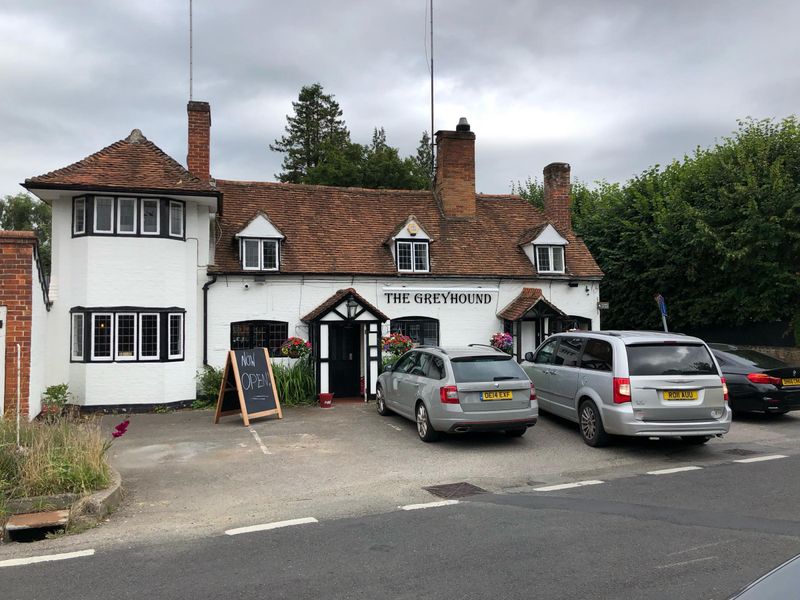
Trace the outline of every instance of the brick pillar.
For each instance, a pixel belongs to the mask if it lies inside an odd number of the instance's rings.
[[[475,134],[471,131],[466,119],[461,118],[456,131],[437,131],[436,135],[437,155],[436,153],[435,193],[441,203],[442,209],[446,217],[472,218],[476,213],[475,170]]]
[[[208,182],[210,178],[210,133],[211,123],[210,106],[208,102],[191,101],[187,103],[188,121],[188,144],[187,167],[190,172],[204,182]]]
[[[0,305],[7,308],[5,347],[5,411],[8,415],[15,410],[17,393],[17,344],[21,345],[20,402],[22,415],[28,417],[30,373],[31,347],[33,271],[34,267],[34,246],[38,243],[35,234],[31,232],[19,231],[0,231]]]
[[[566,163],[551,163],[543,169],[544,181],[544,205],[546,218],[565,235],[572,231],[571,220],[571,200],[570,165]]]

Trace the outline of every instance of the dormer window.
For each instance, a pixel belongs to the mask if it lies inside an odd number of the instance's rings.
[[[564,260],[564,246],[536,246],[537,266],[538,273],[565,273]]]
[[[264,239],[240,238],[240,253],[244,270],[274,271],[278,270],[279,262],[279,241],[275,239]]]
[[[397,265],[398,271],[405,272],[429,272],[429,263],[428,242],[406,241],[397,240]]]

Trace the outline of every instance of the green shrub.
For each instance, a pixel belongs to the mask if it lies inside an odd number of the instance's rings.
[[[279,364],[273,363],[272,368],[279,399],[282,405],[293,406],[315,403],[316,389],[313,366],[313,362],[307,357],[299,360],[292,365]]]
[[[214,404],[217,399],[222,380],[223,370],[215,368],[206,364],[196,375],[197,382],[197,399],[192,405],[193,408],[205,408]]]
[[[68,384],[64,383],[62,384],[53,385],[46,388],[42,396],[43,404],[47,404],[63,408],[69,401],[71,395],[68,389]]]

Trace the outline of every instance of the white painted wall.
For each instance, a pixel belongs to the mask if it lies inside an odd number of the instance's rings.
[[[37,262],[34,257],[32,261],[32,282],[31,286],[32,302],[31,341],[31,361],[29,378],[29,420],[35,418],[41,410],[41,400],[45,387],[45,374],[47,370],[47,329],[48,315],[40,282]]]
[[[200,287],[205,281],[209,254],[209,208],[190,201],[186,202],[186,241],[162,238],[89,236],[73,238],[71,234],[72,195],[52,200],[53,222],[51,296],[53,303],[48,324],[48,366],[46,385],[68,382],[75,402],[84,405],[163,403],[194,399],[196,387],[196,370],[202,362],[202,340],[198,338],[202,331],[202,295]],[[185,357],[183,361],[156,363],[70,363],[70,308],[75,306],[129,306],[163,308],[174,306],[185,309]]]

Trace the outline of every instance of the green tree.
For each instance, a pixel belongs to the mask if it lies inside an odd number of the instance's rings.
[[[434,177],[433,152],[431,143],[431,139],[427,131],[423,131],[417,150],[416,155],[411,159],[413,160],[412,171],[414,179],[414,189],[432,189]]]
[[[297,101],[292,103],[294,114],[287,116],[286,134],[270,145],[270,150],[285,153],[282,165],[283,171],[275,176],[282,182],[295,183],[306,183],[306,177],[310,171],[326,160],[330,153],[340,151],[349,143],[350,135],[342,116],[342,110],[332,94],[325,94],[322,87],[318,82],[301,88]]]
[[[49,275],[51,258],[51,207],[26,193],[19,193],[15,195],[7,195],[0,199],[0,229],[6,230],[29,231],[35,232],[39,241],[39,252],[44,272]]]
[[[518,195],[533,205],[543,209],[544,203],[544,193],[543,184],[536,178],[531,178],[529,175],[524,182],[518,181],[511,181],[511,193]]]

